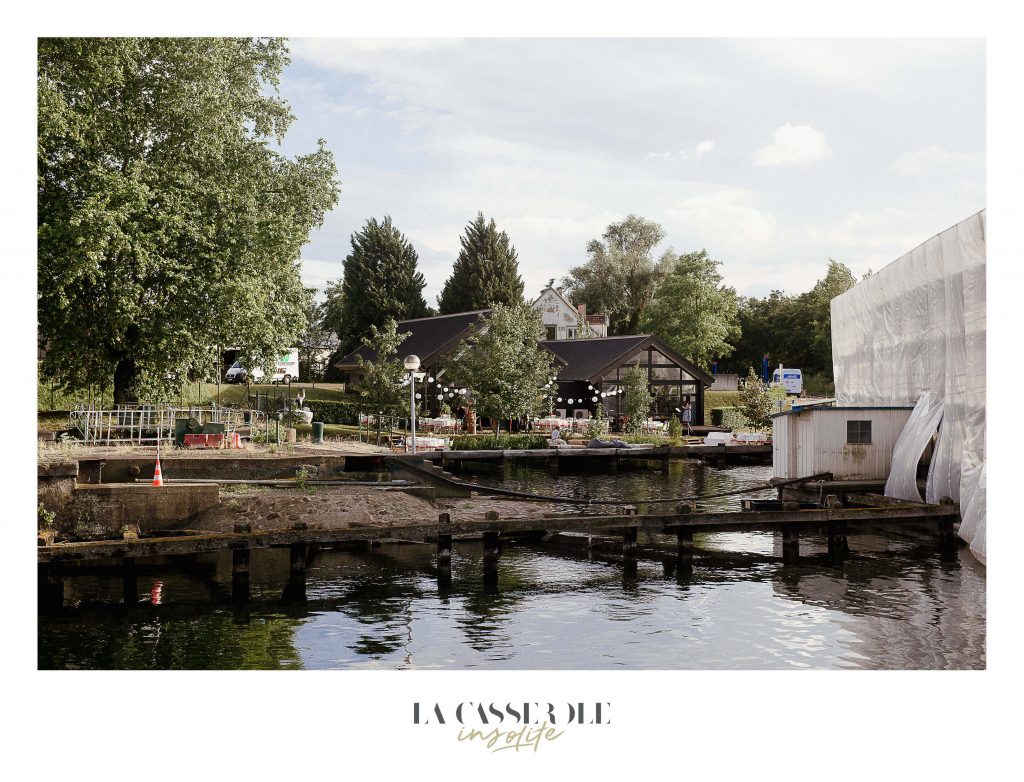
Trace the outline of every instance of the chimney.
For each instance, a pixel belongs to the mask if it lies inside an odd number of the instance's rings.
[[[578,311],[581,318],[585,321],[586,319],[586,305],[583,303],[577,305]]]

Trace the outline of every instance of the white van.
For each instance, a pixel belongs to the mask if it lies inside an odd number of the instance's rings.
[[[275,360],[271,383],[287,383],[299,380],[299,357],[297,348],[291,348]]]
[[[785,389],[787,394],[795,395],[799,395],[803,392],[802,377],[802,373],[800,369],[794,369],[783,367],[781,379],[779,369],[774,370],[772,379],[775,384],[781,383]]]
[[[244,383],[250,380],[254,383],[260,383],[265,379],[265,374],[262,369],[257,368],[249,370],[242,366],[237,360],[227,371],[225,375],[225,383]]]

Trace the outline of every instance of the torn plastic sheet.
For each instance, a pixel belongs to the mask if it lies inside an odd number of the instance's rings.
[[[923,501],[917,485],[917,467],[923,454],[936,431],[943,416],[943,405],[939,402],[933,403],[929,393],[925,393],[917,403],[894,446],[890,473],[886,483],[884,492],[886,496],[918,502]]]

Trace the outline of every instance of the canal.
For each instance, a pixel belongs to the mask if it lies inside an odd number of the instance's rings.
[[[39,619],[39,668],[50,669],[792,669],[805,668],[976,669],[985,667],[985,571],[965,549],[943,558],[928,533],[865,529],[849,536],[851,556],[839,567],[824,560],[825,541],[808,536],[806,557],[796,566],[783,567],[774,533],[697,534],[693,572],[683,575],[655,556],[641,556],[634,571],[612,558],[525,541],[508,543],[502,553],[496,582],[485,577],[481,543],[456,543],[450,582],[437,576],[434,546],[387,544],[367,550],[323,550],[308,568],[306,603],[286,604],[279,599],[289,566],[287,550],[254,550],[251,566],[252,602],[243,608],[230,605],[231,554],[207,554],[193,560],[140,562],[138,603],[122,604],[122,582],[116,570],[93,569],[68,578],[68,607]],[[478,482],[565,496],[621,499],[647,511],[643,500],[752,487],[770,478],[771,467],[755,466],[717,469],[690,462],[673,462],[667,473],[637,467],[621,468],[617,474],[555,474],[510,464],[461,474]],[[703,509],[738,509],[738,497],[708,501]],[[641,535],[641,546],[654,547],[662,540]]]

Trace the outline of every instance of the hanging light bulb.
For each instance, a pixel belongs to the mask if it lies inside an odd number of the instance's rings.
[[[432,383],[434,382],[434,378],[432,377],[428,377],[427,380],[428,383]]]
[[[420,393],[416,393],[415,395],[415,399],[419,401],[422,397]]]
[[[570,405],[574,403],[574,399],[573,398],[569,398],[568,400],[568,404],[570,404]]]
[[[597,402],[599,397],[595,396],[591,398],[593,402]]]
[[[557,400],[557,402],[561,403],[563,400],[563,398],[562,397],[558,397]]]
[[[439,394],[438,393],[437,398],[440,402],[444,398],[443,394]]]
[[[448,396],[449,398],[453,398],[454,397],[454,393],[449,393]]]
[[[594,388],[592,384],[588,384],[588,390],[594,390]]]

